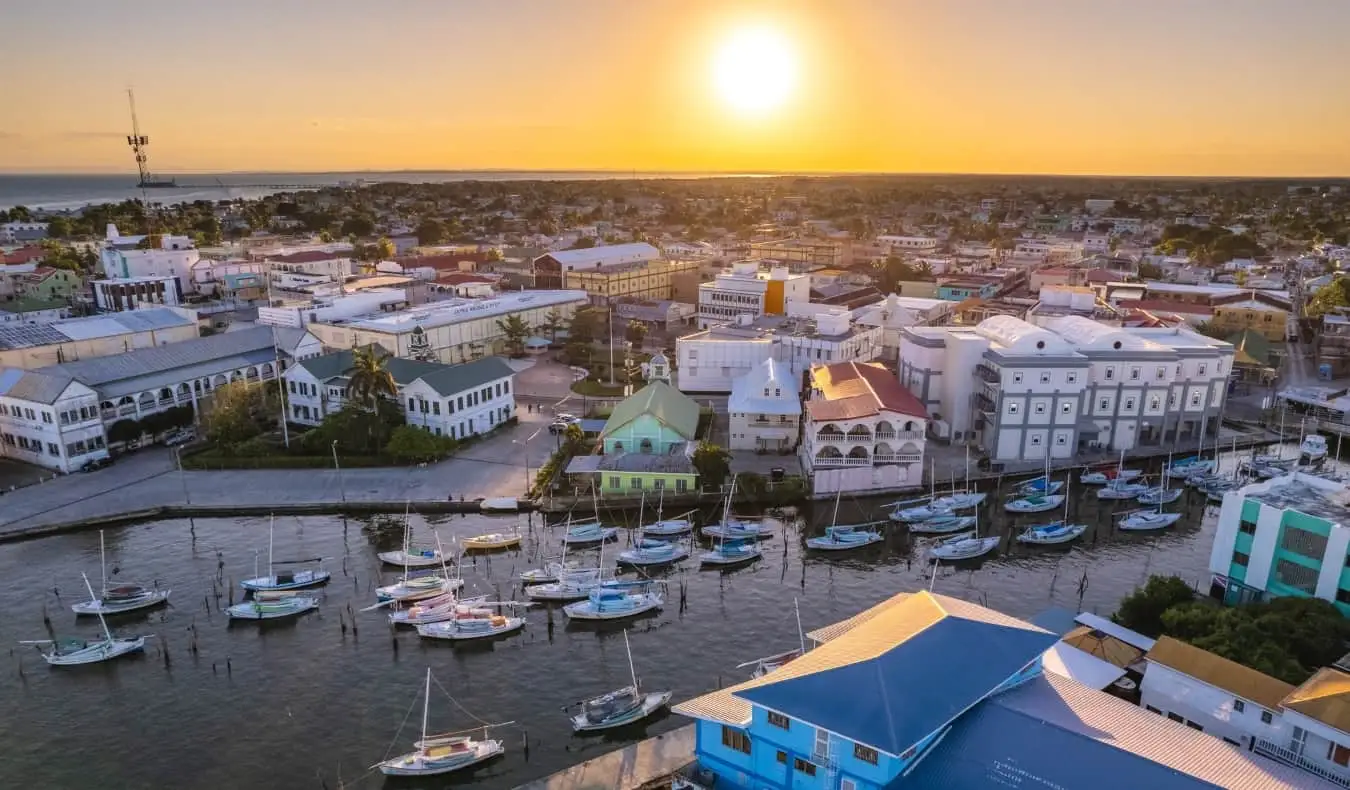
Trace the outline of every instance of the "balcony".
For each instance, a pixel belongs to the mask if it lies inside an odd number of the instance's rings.
[[[981,363],[976,366],[975,372],[978,379],[987,383],[997,385],[1001,383],[1001,375],[994,367]]]
[[[871,466],[873,462],[870,457],[860,457],[841,456],[825,457],[817,456],[812,459],[812,467],[819,468],[856,467]]]
[[[1311,760],[1288,749],[1278,746],[1271,742],[1261,739],[1257,739],[1253,748],[1258,753],[1284,763],[1295,766],[1301,769],[1344,787],[1350,788],[1350,772],[1329,764]]]
[[[877,454],[873,456],[873,461],[877,464],[887,464],[916,463],[921,462],[923,458],[922,454]]]

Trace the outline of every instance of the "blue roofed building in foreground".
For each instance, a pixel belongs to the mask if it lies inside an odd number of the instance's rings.
[[[846,621],[812,633],[818,647],[764,676],[681,703],[674,710],[697,720],[696,754],[700,768],[716,775],[715,788],[821,790],[1028,788],[1188,790],[1192,788],[1336,788],[1302,771],[1278,764],[1064,677],[1042,672],[1042,656],[1059,638],[1043,628],[958,599],[922,592],[898,595]]]

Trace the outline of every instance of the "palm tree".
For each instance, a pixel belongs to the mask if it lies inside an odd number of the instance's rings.
[[[383,397],[392,398],[397,397],[397,384],[391,373],[385,367],[390,355],[381,353],[375,345],[362,348],[353,348],[352,369],[349,375],[349,391],[353,400],[365,403],[371,411],[375,412],[378,399]]]

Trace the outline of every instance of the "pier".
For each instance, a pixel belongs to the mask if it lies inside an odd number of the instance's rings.
[[[691,724],[680,728],[605,754],[557,772],[547,777],[518,786],[515,790],[645,790],[658,787],[669,787],[668,776],[694,761],[695,725]]]

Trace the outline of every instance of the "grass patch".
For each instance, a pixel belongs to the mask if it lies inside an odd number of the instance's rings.
[[[607,384],[587,378],[574,383],[570,388],[576,393],[594,397],[622,397],[624,393],[624,385],[618,384],[612,387]]]

